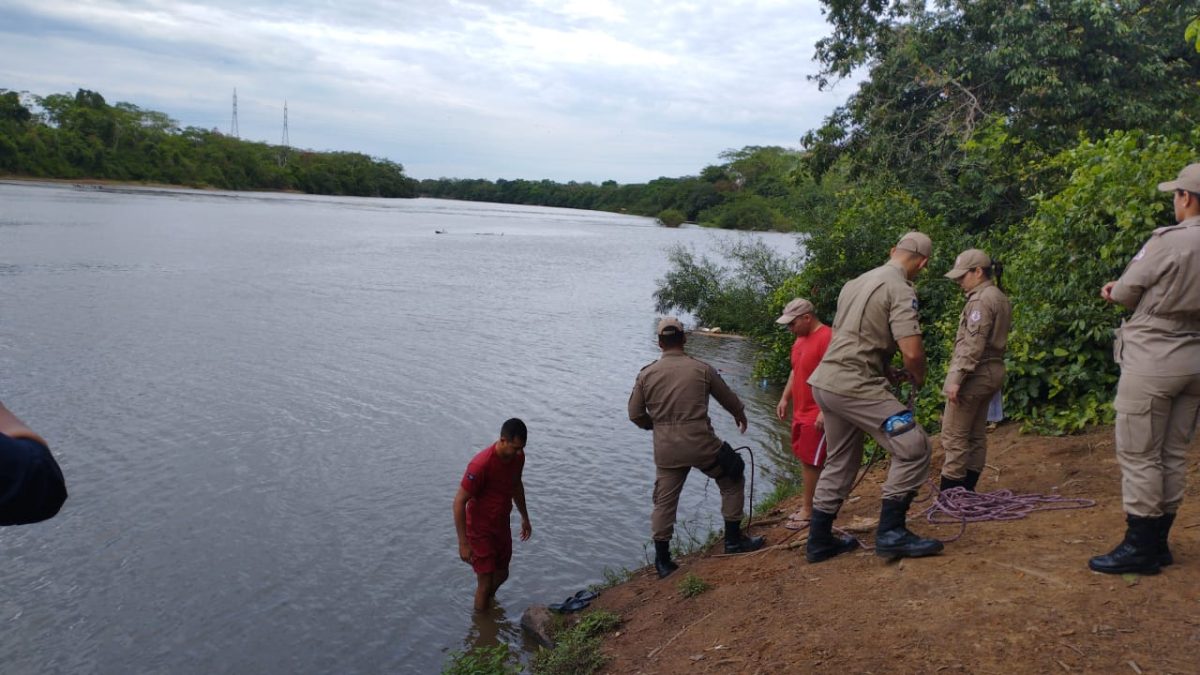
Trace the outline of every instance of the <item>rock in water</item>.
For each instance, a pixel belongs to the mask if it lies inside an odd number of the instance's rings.
[[[531,605],[524,613],[521,620],[521,627],[542,645],[550,649],[554,648],[554,641],[551,635],[551,627],[555,618],[546,605]]]

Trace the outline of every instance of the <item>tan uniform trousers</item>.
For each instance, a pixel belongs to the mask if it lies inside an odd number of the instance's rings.
[[[1119,380],[1114,407],[1116,411],[1116,452],[1121,468],[1124,511],[1128,514],[1141,517],[1156,517],[1177,511],[1183,499],[1185,490],[1186,453],[1200,422],[1200,374],[1169,376],[1155,376],[1123,372]]]
[[[889,436],[881,429],[885,419],[908,408],[894,398],[873,400],[852,398],[813,387],[814,399],[823,412],[828,455],[817,485],[813,503],[814,509],[836,515],[850,491],[862,462],[864,432],[870,434],[891,456],[888,475],[882,490],[883,498],[899,498],[918,490],[928,477],[931,449],[927,434],[920,425],[896,436]]]
[[[958,395],[959,403],[946,402],[942,423],[941,440],[945,455],[941,473],[946,478],[962,480],[968,471],[982,472],[986,462],[987,446],[987,408],[994,394],[1001,389],[1005,376],[1004,361],[996,359],[980,363],[962,382]]]
[[[665,467],[657,466],[653,494],[653,502],[654,506],[651,518],[652,538],[656,541],[669,541],[673,535],[679,498],[691,468],[697,468],[707,475],[714,478],[721,495],[721,513],[725,521],[741,521],[744,516],[744,492],[745,480],[743,476],[735,480],[723,477],[717,478],[721,471],[720,466],[712,466],[716,461],[716,451],[697,457],[692,467]]]

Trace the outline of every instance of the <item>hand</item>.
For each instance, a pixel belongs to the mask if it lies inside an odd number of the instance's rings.
[[[776,408],[776,412],[778,417],[781,421],[785,419],[787,411],[787,401],[786,397],[782,397],[778,403]]]
[[[522,541],[526,541],[531,537],[532,531],[531,523],[527,518],[523,518],[521,522],[520,538]]]
[[[885,371],[885,377],[894,387],[904,381],[912,378],[907,371],[890,366],[888,366]]]
[[[1103,286],[1100,292],[1101,297],[1108,302],[1115,302],[1112,296],[1112,288],[1116,285],[1117,281],[1110,281]]]
[[[824,418],[823,411],[818,413],[818,415],[814,423],[814,427],[819,430],[824,430]]]
[[[958,394],[960,389],[960,384],[951,384],[944,387],[944,392],[948,400],[956,405],[960,403]]]
[[[469,563],[473,562],[474,555],[472,550],[466,541],[459,541],[459,556],[462,561]]]
[[[737,427],[740,433],[744,434],[747,429],[747,419],[743,418],[736,421]]]

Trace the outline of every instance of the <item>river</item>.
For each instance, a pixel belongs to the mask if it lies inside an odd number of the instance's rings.
[[[0,399],[50,441],[67,477],[71,497],[58,517],[43,524],[0,529],[0,668],[6,673],[331,673],[438,672],[450,651],[498,640],[524,648],[517,623],[528,604],[555,602],[617,570],[647,563],[653,472],[650,435],[627,422],[625,402],[637,371],[655,358],[653,290],[667,270],[667,248],[679,242],[707,252],[732,234],[696,228],[666,229],[645,218],[573,210],[429,200],[384,200],[269,194],[106,189],[0,183]],[[531,541],[514,543],[512,578],[499,592],[500,610],[478,618],[471,611],[474,574],[458,559],[450,504],[466,464],[513,415],[529,424],[525,482],[533,529]],[[748,404],[751,430],[742,438],[726,413],[713,403],[717,433],[757,452],[760,495],[770,487],[761,471],[782,460],[786,428],[772,416],[779,389],[763,389],[749,376],[753,353],[744,341],[697,336],[688,350],[716,365]],[[684,493],[680,516],[698,536],[720,524],[716,486],[694,472]],[[795,243],[784,234],[760,234],[773,248],[790,253]]]

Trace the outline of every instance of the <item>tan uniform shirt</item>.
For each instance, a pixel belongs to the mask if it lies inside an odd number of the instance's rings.
[[[628,403],[629,419],[643,429],[653,429],[654,458],[657,466],[668,468],[691,466],[696,456],[715,453],[723,444],[713,430],[708,413],[708,401],[710,394],[738,421],[746,420],[743,403],[724,381],[713,367],[680,351],[668,351],[658,360],[646,366],[639,372]]]
[[[1200,373],[1200,217],[1192,217],[1174,226],[1158,228],[1130,263],[1111,291],[1113,299],[1135,312],[1117,330],[1113,356],[1123,371],[1151,375],[1186,375]]]
[[[809,385],[852,398],[878,400],[894,398],[887,388],[886,369],[898,348],[897,340],[920,334],[916,293],[902,266],[890,262],[863,274],[843,286],[838,299],[836,316],[833,325],[834,335],[823,359],[808,380]]]
[[[944,385],[960,385],[967,375],[974,372],[978,364],[985,361],[1002,359],[1005,351],[1012,318],[1011,303],[1005,294],[989,280],[985,280],[969,292],[960,319],[955,341],[955,346]]]

